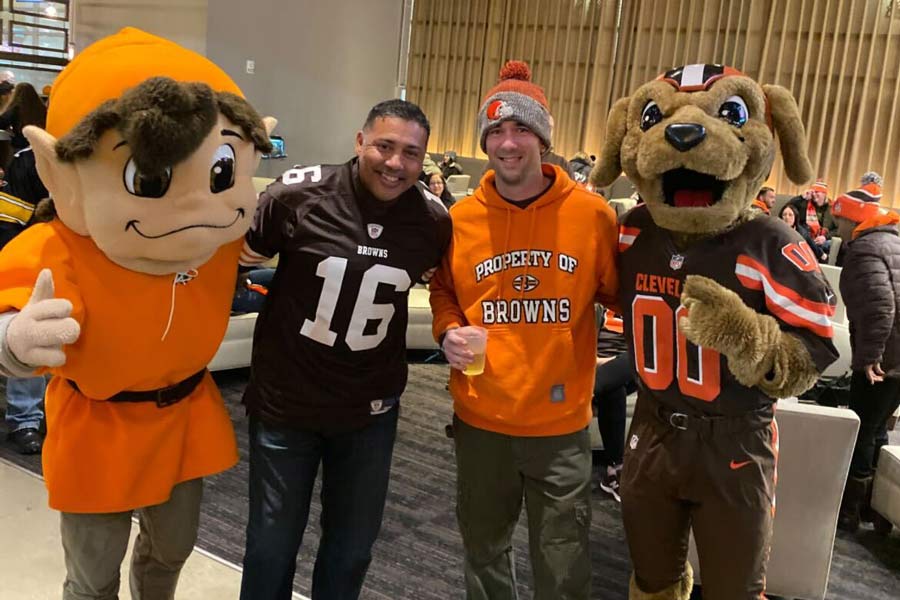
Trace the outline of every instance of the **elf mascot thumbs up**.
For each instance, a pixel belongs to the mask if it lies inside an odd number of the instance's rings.
[[[243,236],[253,217],[256,201],[251,179],[275,121],[260,118],[228,76],[208,60],[173,43],[135,29],[125,29],[88,47],[63,70],[53,87],[45,131],[31,126],[24,131],[36,155],[39,175],[51,195],[57,215],[52,221],[30,227],[0,252],[0,371],[9,376],[53,375],[46,394],[47,435],[42,462],[51,507],[61,512],[61,534],[67,572],[63,598],[115,598],[118,591],[120,564],[126,552],[134,510],[141,524],[133,555],[130,584],[133,598],[172,598],[180,571],[196,539],[203,477],[228,469],[238,460],[233,429],[219,393],[206,367],[225,333]]]

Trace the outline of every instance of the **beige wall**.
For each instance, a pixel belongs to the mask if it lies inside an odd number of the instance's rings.
[[[215,10],[208,10],[207,56],[229,73],[260,112],[277,117],[280,123],[275,133],[284,136],[289,157],[285,160],[264,161],[259,174],[273,177],[292,165],[342,162],[352,155],[355,134],[373,104],[396,95],[403,0],[356,0],[343,2],[263,0],[215,0]],[[246,74],[246,60],[255,60],[255,74]]]
[[[333,3],[316,0],[120,0],[80,0],[75,3],[74,43],[77,51],[125,26],[135,26],[178,42],[209,57],[230,74],[261,113],[276,116],[280,123],[275,133],[285,137],[289,158],[262,162],[259,175],[274,177],[295,163],[344,162],[353,152],[354,136],[370,107],[380,100],[396,96],[404,0],[353,0]],[[246,60],[255,60],[255,74],[246,74]]]
[[[206,53],[207,21],[208,0],[80,0],[75,2],[74,41],[77,53],[93,42],[103,37],[114,33],[126,26],[134,26],[177,42],[202,54]]]

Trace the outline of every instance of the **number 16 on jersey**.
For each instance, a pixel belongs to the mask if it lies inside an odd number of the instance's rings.
[[[378,264],[367,269],[363,276],[345,338],[348,347],[353,351],[369,350],[378,346],[386,336],[390,322],[395,312],[394,306],[389,303],[375,303],[375,295],[380,284],[392,285],[397,292],[404,292],[410,288],[411,281],[406,271],[390,266]],[[316,275],[324,280],[314,320],[305,319],[299,333],[331,348],[337,341],[338,333],[331,329],[335,310],[342,290],[348,259],[340,257],[327,257],[317,265]],[[366,326],[369,320],[379,321],[375,333],[364,334]]]

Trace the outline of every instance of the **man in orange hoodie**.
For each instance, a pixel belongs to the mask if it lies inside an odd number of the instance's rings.
[[[457,465],[457,514],[464,545],[467,598],[482,600],[517,596],[510,541],[525,497],[536,598],[587,599],[591,592],[589,547],[591,458],[588,433],[595,362],[595,300],[614,306],[617,290],[615,214],[601,197],[577,187],[561,168],[541,163],[551,144],[549,110],[542,89],[531,82],[527,64],[511,61],[501,71],[501,81],[486,95],[479,114],[481,145],[492,163],[475,192],[452,207],[453,234],[450,247],[431,284],[433,331],[450,363]],[[462,370],[475,359],[459,327],[482,326],[489,332],[484,373],[467,377]]]

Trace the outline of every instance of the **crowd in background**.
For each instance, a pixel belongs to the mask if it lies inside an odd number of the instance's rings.
[[[37,209],[39,202],[50,195],[38,176],[34,155],[22,130],[28,126],[45,127],[47,112],[46,102],[30,83],[22,82],[15,84],[11,73],[7,71],[0,74],[4,79],[0,83],[0,179],[0,249],[26,228],[43,217]],[[32,454],[40,452],[43,444],[43,398],[47,383],[43,376],[9,378],[6,383],[7,399],[6,420],[9,440],[21,454]]]

